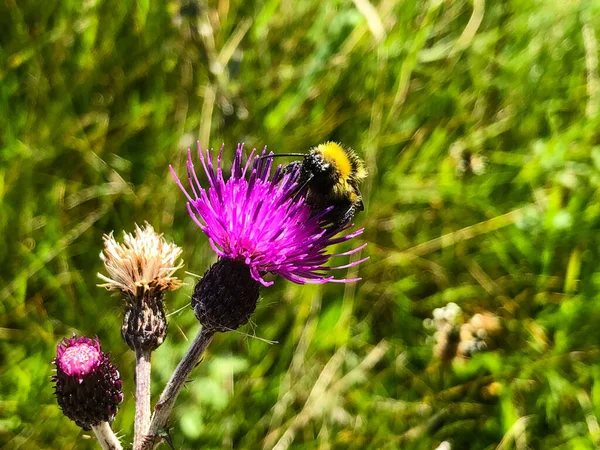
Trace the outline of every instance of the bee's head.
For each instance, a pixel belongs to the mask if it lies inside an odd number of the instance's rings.
[[[323,153],[318,151],[315,149],[312,150],[305,156],[302,164],[304,169],[305,170],[310,173],[317,178],[327,178],[330,176],[335,175],[336,168],[330,161],[325,160]]]
[[[350,175],[352,168],[348,157],[344,149],[338,144],[331,142],[321,144],[314,148],[305,156],[303,165],[306,170],[313,174],[315,178],[319,178],[324,181],[334,184],[340,180],[346,181]]]

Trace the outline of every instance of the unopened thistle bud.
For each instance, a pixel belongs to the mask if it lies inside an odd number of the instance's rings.
[[[256,308],[260,286],[271,286],[274,282],[265,280],[264,275],[271,272],[297,284],[336,282],[351,282],[359,279],[337,279],[328,274],[331,269],[342,269],[357,265],[367,258],[336,267],[329,267],[325,264],[333,257],[350,255],[363,249],[365,244],[344,253],[326,254],[328,246],[347,241],[363,232],[361,230],[338,236],[352,225],[333,225],[324,229],[320,224],[321,214],[314,215],[302,196],[296,195],[301,187],[298,183],[299,173],[298,168],[284,172],[279,166],[271,178],[272,158],[266,158],[266,148],[261,157],[255,156],[253,151],[247,161],[243,163],[243,145],[238,145],[229,178],[225,181],[221,167],[223,147],[218,155],[216,169],[213,165],[213,151],[197,152],[208,179],[208,186],[202,187],[195,172],[190,151],[186,165],[191,194],[185,189],[173,171],[176,181],[188,199],[188,210],[192,218],[209,239],[209,243],[220,259],[205,274],[195,287],[192,302],[196,317],[205,328],[212,331],[230,331],[246,324]]]
[[[123,399],[121,378],[118,371],[110,361],[110,356],[102,351],[97,338],[78,337],[74,336],[70,339],[64,339],[57,347],[57,355],[54,363],[56,367],[56,374],[53,378],[57,400],[64,414],[79,426],[86,430],[103,422],[112,422]]]
[[[248,322],[257,305],[259,294],[260,283],[253,279],[247,266],[242,262],[226,258],[222,258],[208,269],[203,278],[196,284],[191,301],[196,317],[201,324],[208,329],[221,332],[234,330]]]
[[[162,344],[167,334],[167,322],[163,304],[164,291],[178,289],[182,283],[172,274],[183,265],[175,263],[183,251],[177,245],[168,243],[163,237],[155,232],[151,225],[147,224],[142,228],[136,225],[135,234],[124,234],[124,243],[117,243],[112,233],[104,236],[105,250],[100,255],[108,273],[108,277],[98,273],[98,277],[107,282],[98,286],[120,291],[126,303],[122,327],[122,338],[132,350],[152,351]]]

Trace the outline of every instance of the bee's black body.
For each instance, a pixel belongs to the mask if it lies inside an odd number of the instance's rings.
[[[298,183],[302,191],[306,191],[306,200],[312,211],[317,214],[331,208],[322,218],[323,223],[335,226],[342,226],[349,222],[358,211],[362,211],[364,208],[358,184],[366,175],[363,163],[351,150],[345,149],[334,143],[327,143],[314,148],[299,161],[292,162],[283,169],[284,174],[298,169],[300,173]]]

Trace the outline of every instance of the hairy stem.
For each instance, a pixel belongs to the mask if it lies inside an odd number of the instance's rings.
[[[102,422],[96,426],[92,426],[92,429],[96,436],[103,450],[122,450],[122,447],[118,439],[112,430],[108,422]]]
[[[214,331],[204,328],[198,333],[184,357],[175,370],[154,408],[154,412],[147,435],[139,450],[147,450],[152,449],[159,443],[164,432],[172,410],[179,392],[183,387],[188,377],[197,364],[201,356],[211,341],[214,335]]]
[[[136,387],[136,405],[134,431],[134,450],[137,450],[141,448],[150,423],[151,413],[151,352],[147,350],[138,350],[136,352],[136,371],[135,375]]]

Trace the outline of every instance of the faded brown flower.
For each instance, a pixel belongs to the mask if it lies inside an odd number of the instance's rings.
[[[176,262],[183,250],[175,244],[169,243],[159,234],[155,232],[152,226],[146,223],[144,227],[135,226],[135,234],[124,233],[124,243],[118,243],[113,236],[113,232],[103,237],[105,246],[104,251],[100,255],[109,275],[97,274],[105,283],[98,285],[111,290],[117,290],[137,296],[139,289],[164,291],[178,289],[182,282],[172,275],[182,266],[183,262]]]

